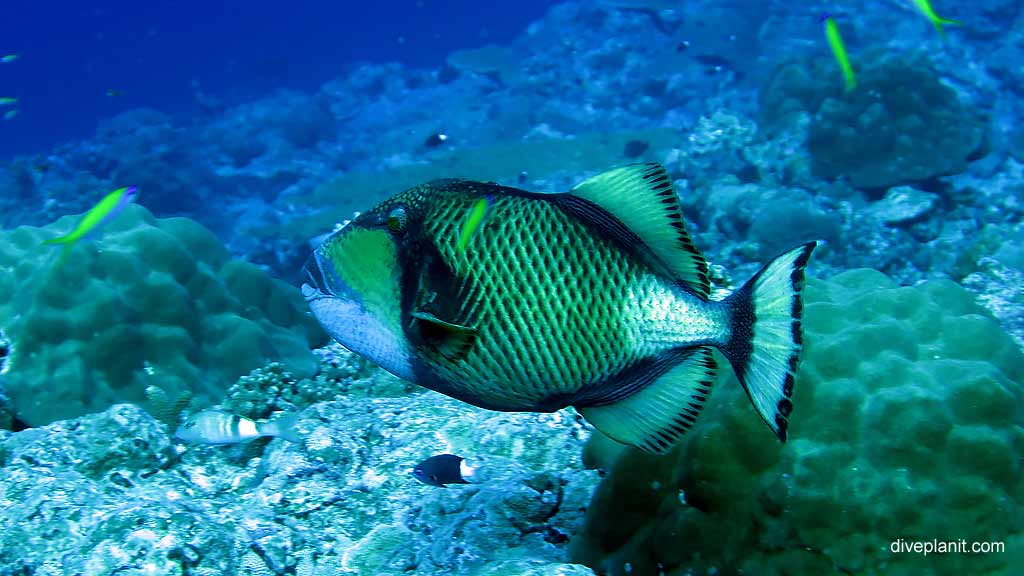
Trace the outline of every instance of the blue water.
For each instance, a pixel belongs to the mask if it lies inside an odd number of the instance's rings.
[[[0,125],[0,157],[43,151],[60,142],[91,136],[98,120],[132,108],[149,107],[180,116],[196,110],[196,92],[231,102],[245,100],[276,89],[286,88],[310,91],[359,62],[397,61],[413,67],[437,66],[451,50],[509,41],[554,3],[549,0],[524,0],[513,3],[483,3],[471,0],[422,0],[378,3],[317,0],[299,2],[222,0],[216,1],[179,0],[82,2],[43,0],[14,0],[4,3],[0,20],[0,54],[20,54],[18,61],[0,67],[0,95],[20,98],[20,115]]]

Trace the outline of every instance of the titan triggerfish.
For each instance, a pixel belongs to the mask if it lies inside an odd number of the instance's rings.
[[[550,412],[572,406],[600,431],[616,440],[652,453],[665,453],[695,421],[711,391],[716,365],[711,348],[718,348],[728,360],[757,411],[781,441],[786,439],[794,380],[802,345],[801,313],[805,266],[816,242],[800,245],[771,261],[740,288],[722,300],[711,300],[707,263],[686,232],[680,203],[666,169],[654,163],[623,166],[590,178],[564,193],[536,193],[491,183],[447,178],[416,186],[380,203],[325,239],[306,264],[303,292],[316,318],[336,341],[399,377],[463,401],[492,410]],[[460,243],[467,219],[479,214],[480,200],[487,200],[487,211],[464,246]]]

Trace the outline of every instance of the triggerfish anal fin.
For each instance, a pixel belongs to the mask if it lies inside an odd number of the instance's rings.
[[[65,255],[70,251],[74,244],[120,213],[128,204],[134,201],[137,195],[137,186],[128,186],[112,191],[102,198],[94,207],[87,211],[72,231],[63,236],[46,240],[41,244],[46,245],[63,244]]]
[[[577,406],[577,410],[602,433],[619,442],[636,446],[651,453],[664,454],[673,446],[695,421],[711,392],[716,366],[710,348],[705,346],[697,348],[680,362],[663,373],[637,392],[617,402],[591,407]]]
[[[685,228],[681,206],[667,171],[657,163],[629,165],[603,172],[575,186],[561,203],[576,215],[603,226],[616,224],[609,222],[609,216],[626,228],[650,250],[650,255],[643,255],[668,276],[683,283],[689,290],[705,299],[710,293],[707,262],[691,240]],[[599,208],[600,212],[572,200],[580,198]]]
[[[821,18],[825,25],[825,31],[826,37],[832,52],[843,75],[846,92],[850,92],[855,89],[857,84],[853,68],[850,62],[842,39],[837,25],[831,15],[825,14]]]

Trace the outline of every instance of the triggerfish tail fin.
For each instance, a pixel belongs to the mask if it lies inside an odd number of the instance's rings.
[[[304,440],[302,434],[296,429],[296,425],[299,419],[299,413],[292,413],[280,417],[272,421],[259,424],[259,434],[266,436],[271,436],[295,443],[300,443]]]
[[[857,84],[853,68],[850,61],[837,25],[832,17],[828,15],[823,15],[822,20],[825,24],[825,30],[827,41],[841,71],[844,79],[846,93],[854,90]]]
[[[654,362],[643,370],[632,375],[638,385],[644,385],[639,391],[613,403],[587,407],[577,405],[577,410],[593,425],[607,436],[621,443],[633,445],[648,453],[663,454],[676,444],[695,421],[711,392],[716,366],[710,347],[702,346],[687,351],[682,358],[665,358]]]
[[[816,242],[810,242],[779,256],[763,268],[741,288],[722,302],[731,309],[731,337],[721,349],[732,365],[739,380],[758,413],[781,441],[786,441],[789,416],[793,407],[791,399],[794,385],[794,377],[802,349],[802,290],[804,286],[804,270]]]

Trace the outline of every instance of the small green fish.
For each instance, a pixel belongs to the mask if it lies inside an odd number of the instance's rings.
[[[4,113],[3,117],[5,121],[10,120],[17,116],[20,112],[20,110],[18,109],[11,109]]]
[[[56,238],[49,239],[43,242],[43,245],[64,244],[63,255],[66,255],[77,242],[121,212],[125,207],[137,198],[137,186],[128,186],[110,192],[82,217],[77,226],[67,235]]]
[[[850,62],[843,42],[837,25],[831,16],[827,15],[821,17],[825,24],[825,33],[830,47],[844,77],[846,92],[850,92],[855,89],[857,84],[852,66]]]
[[[399,377],[482,408],[504,411],[552,412],[570,406],[610,438],[652,453],[665,453],[695,421],[711,391],[717,367],[712,348],[723,352],[759,414],[781,441],[786,439],[795,374],[802,348],[801,316],[805,266],[816,243],[810,242],[780,255],[724,300],[711,300],[707,264],[686,233],[681,205],[666,169],[657,164],[636,164],[601,173],[561,194],[541,194],[495,184],[455,179],[437,180],[409,189],[363,213],[324,240],[307,263],[302,291],[316,319],[335,340]],[[466,244],[466,213],[480,215],[481,199],[489,199],[485,232]]]
[[[12,97],[0,97],[0,106],[15,105],[18,103],[18,98]]]
[[[303,440],[294,427],[298,414],[287,415],[270,422],[257,422],[241,416],[215,410],[206,410],[190,416],[175,432],[175,438],[189,442],[207,444],[231,444],[244,442],[263,437],[274,437],[297,443]]]
[[[932,24],[940,34],[944,34],[944,25],[958,26],[962,24],[959,21],[942,18],[936,13],[931,4],[930,0],[911,0],[918,9]]]
[[[8,54],[0,57],[0,63],[10,63],[15,61],[19,59],[21,55],[15,54]]]
[[[457,244],[457,248],[460,252],[464,251],[470,240],[487,216],[492,201],[490,197],[485,196],[476,201],[471,208],[462,226]]]

